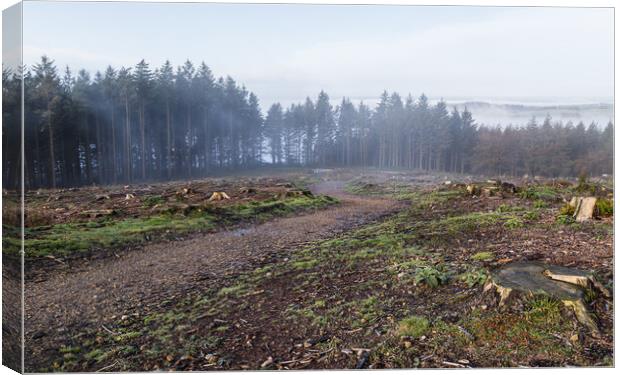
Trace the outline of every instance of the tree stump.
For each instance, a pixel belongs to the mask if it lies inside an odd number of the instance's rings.
[[[480,187],[474,184],[470,184],[466,186],[466,189],[469,194],[469,195],[476,196],[480,194]]]
[[[224,192],[213,192],[208,201],[215,201],[228,200],[231,198]]]
[[[537,295],[545,295],[560,301],[566,306],[572,308],[578,321],[589,329],[592,333],[598,334],[598,327],[587,309],[584,299],[585,289],[596,290],[609,299],[610,294],[594,277],[591,273],[575,269],[536,262],[515,262],[507,265],[492,274],[484,287],[484,293],[494,289],[499,295],[499,306],[504,307],[515,299]]]
[[[574,203],[575,211],[574,216],[576,222],[583,222],[591,219],[595,216],[597,197],[578,197],[572,199],[570,203],[572,206]]]
[[[255,188],[249,187],[243,187],[239,189],[239,192],[242,194],[247,194],[245,195],[252,194],[256,194],[257,192]]]

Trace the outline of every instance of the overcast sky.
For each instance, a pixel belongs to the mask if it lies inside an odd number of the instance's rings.
[[[230,75],[259,96],[263,108],[275,101],[286,103],[303,100],[308,95],[314,97],[323,88],[334,98],[347,96],[353,99],[377,97],[384,89],[417,96],[422,92],[434,98],[463,99],[502,99],[514,101],[552,101],[557,99],[569,102],[611,101],[613,94],[613,10],[602,8],[525,8],[384,6],[270,5],[153,3],[82,3],[26,2],[24,6],[24,57],[26,64],[34,64],[44,53],[54,59],[59,66],[69,65],[72,69],[103,70],[107,66],[132,66],[144,57],[154,69],[169,58],[176,66],[189,59],[196,63],[205,60],[216,76]]]

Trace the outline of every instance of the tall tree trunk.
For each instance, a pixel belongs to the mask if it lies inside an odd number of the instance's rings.
[[[170,180],[172,173],[172,154],[171,131],[171,116],[170,105],[169,101],[166,101],[166,123],[167,145],[167,176]]]
[[[188,175],[191,179],[192,175],[192,149],[191,151],[192,145],[192,136],[191,115],[191,110],[188,104],[187,109],[187,132],[188,136],[187,153],[188,171]]]
[[[127,96],[125,96],[125,142],[126,164],[126,169],[125,173],[127,182],[131,182],[132,178],[132,174],[131,167],[132,163],[131,142],[130,116],[129,109],[129,101]]]
[[[47,124],[49,136],[49,143],[50,165],[50,172],[49,170],[50,180],[52,188],[56,188],[55,163],[56,163],[55,159],[54,146],[54,135],[52,123],[51,102],[48,97],[47,114]]]
[[[204,127],[205,141],[204,148],[205,146],[204,153],[204,169],[203,174],[207,175],[210,163],[210,138],[208,122],[208,110],[206,106],[204,108]]]
[[[98,111],[95,111],[95,115],[96,137],[97,163],[97,179],[99,184],[104,183],[104,178],[103,167],[102,167],[104,163],[102,159],[102,153],[103,143],[101,140],[101,130]]]
[[[86,113],[85,113],[82,119],[82,125],[84,132],[84,153],[85,159],[84,163],[85,167],[86,183],[91,185],[92,181],[92,165],[90,145],[88,122],[88,117]]]
[[[142,180],[146,180],[146,152],[145,129],[145,114],[144,103],[142,99],[140,104],[139,119],[140,126],[141,146],[141,166]]]
[[[112,151],[110,154],[112,161],[112,180],[115,185],[117,182],[117,167],[116,163],[117,159],[116,151],[117,153],[116,140],[115,124],[114,113],[114,109],[112,105],[110,113],[111,117],[111,133],[112,147]]]

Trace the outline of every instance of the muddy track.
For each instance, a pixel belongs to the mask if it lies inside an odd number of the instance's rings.
[[[181,296],[201,284],[209,284],[239,272],[279,258],[286,258],[288,253],[311,241],[328,238],[399,210],[403,207],[402,202],[386,199],[355,196],[344,193],[342,182],[329,181],[318,185],[312,189],[315,193],[332,195],[340,199],[341,203],[332,207],[296,216],[276,219],[266,223],[234,230],[196,236],[186,240],[151,244],[118,257],[96,260],[71,271],[55,271],[43,282],[29,281],[26,286],[26,340],[35,340],[28,347],[40,347],[41,340],[83,325],[102,324],[124,314],[139,312],[146,306],[169,298]]]

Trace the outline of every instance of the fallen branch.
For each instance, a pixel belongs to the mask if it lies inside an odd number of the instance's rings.
[[[466,366],[458,363],[457,363],[446,361],[442,361],[442,364],[449,366],[461,368],[463,368]]]
[[[107,332],[110,334],[115,336],[119,334],[111,330],[104,325],[100,326]]]
[[[116,361],[112,364],[104,367],[98,370],[95,371],[98,372],[102,372],[119,364],[118,360]]]

